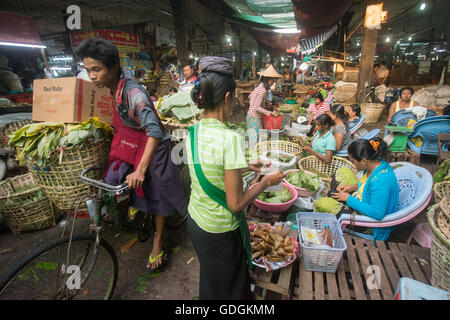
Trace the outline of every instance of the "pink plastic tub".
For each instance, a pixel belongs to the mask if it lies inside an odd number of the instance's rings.
[[[287,210],[291,207],[294,202],[298,197],[298,193],[296,189],[291,185],[283,182],[282,187],[284,188],[288,188],[292,194],[293,196],[291,200],[285,203],[279,204],[272,204],[261,201],[257,199],[254,200],[254,205],[258,208],[264,211],[271,212],[282,212]],[[254,187],[257,184],[250,186],[250,189]]]

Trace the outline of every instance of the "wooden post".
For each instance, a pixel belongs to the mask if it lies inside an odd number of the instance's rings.
[[[256,78],[256,73],[255,60],[255,56],[253,51],[251,52],[252,60],[252,79],[255,80]]]
[[[242,55],[240,39],[240,29],[239,25],[231,24],[231,28],[234,33],[233,38],[233,45],[235,56],[235,65],[236,67],[235,71],[235,75],[236,79],[243,80],[242,75]]]
[[[367,94],[370,87],[375,53],[376,53],[376,49],[378,34],[378,29],[372,29],[364,28],[364,35],[362,44],[360,66],[358,77],[357,92],[357,101],[359,104],[365,102],[365,95]],[[374,0],[369,0],[367,5],[375,4],[380,1]]]
[[[183,63],[187,62],[189,58],[188,47],[188,41],[187,24],[186,17],[190,17],[187,13],[183,4],[184,1],[180,0],[170,0],[170,4],[172,8],[176,35],[177,51],[179,60]]]

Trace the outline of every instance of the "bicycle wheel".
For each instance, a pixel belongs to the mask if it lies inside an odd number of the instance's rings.
[[[0,300],[42,300],[77,299],[86,300],[109,299],[114,291],[118,275],[118,262],[113,248],[103,239],[96,245],[96,235],[74,235],[70,243],[70,235],[56,240],[37,249],[13,267],[0,281]]]

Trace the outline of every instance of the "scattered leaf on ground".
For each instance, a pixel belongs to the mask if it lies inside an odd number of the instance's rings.
[[[7,248],[9,249],[0,250],[0,254],[6,253],[12,251],[12,249],[11,248]]]
[[[173,253],[177,253],[181,248],[181,246],[177,246],[171,249]]]
[[[190,264],[194,259],[194,257],[192,257],[192,258],[188,260],[187,264]]]
[[[105,269],[101,269],[99,270],[98,271],[98,276],[104,275],[103,274],[107,271]]]
[[[122,254],[123,254],[127,253],[129,248],[133,246],[137,241],[137,237],[135,237],[132,239],[127,243],[123,246],[121,248],[121,250],[120,248]]]
[[[47,262],[41,262],[34,266],[38,269],[47,270],[56,270],[58,269],[58,265],[57,263]]]

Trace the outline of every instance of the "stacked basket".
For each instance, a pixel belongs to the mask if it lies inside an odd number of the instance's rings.
[[[33,121],[31,120],[18,120],[20,121],[15,121],[7,124],[0,132],[0,147],[4,147],[8,146],[8,142],[9,140],[8,136],[12,134],[13,132],[18,130],[22,128],[24,126],[33,123]]]
[[[363,103],[360,105],[361,109],[361,113],[365,115],[365,123],[369,124],[373,124],[378,123],[380,117],[385,107],[383,104],[377,103]]]
[[[431,207],[428,211],[427,218],[432,231],[431,235],[432,239],[431,250],[431,259],[432,275],[431,284],[434,286],[447,291],[450,291],[450,201],[447,197],[440,202]]]
[[[450,199],[450,181],[444,181],[439,183],[434,184],[433,188],[435,200],[436,203],[438,203],[444,198]]]
[[[39,167],[36,162],[32,160],[28,160],[28,167],[37,182],[57,208],[65,212],[69,211],[77,197],[81,195],[92,194],[96,194],[96,188],[81,182],[80,175],[83,170],[92,167],[100,167],[102,170],[95,170],[91,171],[89,177],[93,179],[101,179],[103,174],[107,168],[111,141],[106,139],[67,148],[62,150],[59,163],[53,164],[53,163],[46,167]],[[79,209],[84,210],[88,209],[84,201]]]
[[[4,215],[7,226],[16,234],[27,231],[39,230],[54,226],[59,217],[55,216],[51,201],[37,184],[31,173],[18,176],[6,180],[0,183],[0,210]]]

